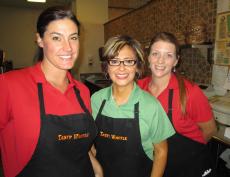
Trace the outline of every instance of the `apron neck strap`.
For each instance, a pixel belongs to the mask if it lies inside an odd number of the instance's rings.
[[[172,108],[173,94],[173,89],[169,89],[168,103],[168,116],[171,122],[172,122]]]
[[[90,114],[88,109],[86,107],[80,95],[80,91],[74,86],[74,88],[75,94],[78,100],[81,107],[85,112]]]
[[[38,87],[39,105],[40,103],[40,113],[41,115],[45,115],[46,113],[45,109],[44,102],[43,90],[42,83],[38,83],[37,85]],[[84,103],[80,95],[80,91],[74,86],[74,88],[75,94],[80,105],[83,110],[87,113],[89,113],[89,112]]]
[[[139,102],[137,102],[134,106],[134,117],[135,119],[139,119]]]
[[[40,113],[41,115],[45,115],[45,112],[44,99],[42,87],[42,83],[38,83],[37,85],[38,89],[39,102],[40,106]]]
[[[139,102],[137,102],[134,106],[134,119],[139,119]],[[101,104],[99,111],[98,110],[98,115],[100,115],[103,109],[106,102],[106,100],[104,99]]]
[[[100,115],[103,109],[106,102],[106,100],[104,99],[101,104],[98,114],[99,115]]]

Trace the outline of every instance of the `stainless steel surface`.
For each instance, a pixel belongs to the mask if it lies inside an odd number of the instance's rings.
[[[214,139],[229,146],[230,146],[230,138],[224,136],[226,126],[222,124],[218,123],[217,124],[218,128],[218,132],[213,136]]]

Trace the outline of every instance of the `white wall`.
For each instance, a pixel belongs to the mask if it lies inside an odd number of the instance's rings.
[[[36,24],[37,17],[38,17],[42,10],[34,9],[21,8],[9,7],[0,7],[0,49],[6,50],[6,60],[13,60],[14,68],[19,68],[29,66],[33,64],[34,57],[37,49],[37,46],[35,42]],[[80,49],[80,55],[73,71],[74,77],[78,77],[80,73],[84,73],[101,72],[100,62],[98,52],[98,48],[104,45],[104,23],[108,21],[108,0],[76,0],[75,7],[76,13],[79,20],[81,24]],[[88,64],[88,58],[93,59],[93,64],[91,65]]]
[[[98,52],[98,48],[104,45],[104,26],[103,24],[108,21],[108,0],[77,0],[76,3],[76,13],[79,20],[81,24],[80,39],[80,55],[76,64],[74,71],[77,76],[81,73],[88,73],[101,72],[100,62]],[[92,65],[89,65],[89,60],[92,59]]]
[[[217,13],[225,12],[230,10],[230,1],[228,0],[220,0],[222,1],[218,0],[217,3]]]
[[[0,7],[0,48],[6,51],[6,60],[12,60],[13,62],[14,68],[19,68],[32,65],[36,49],[35,39],[36,25],[36,19],[38,15],[40,12],[40,10],[22,8],[6,7]]]

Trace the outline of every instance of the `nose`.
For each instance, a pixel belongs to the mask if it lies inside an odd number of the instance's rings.
[[[165,55],[161,53],[158,58],[158,63],[163,63],[164,61]]]
[[[119,66],[119,70],[124,70],[125,67],[124,62],[125,61],[122,61]]]
[[[71,47],[70,41],[66,40],[63,42],[63,47],[64,51],[71,51],[72,48]]]

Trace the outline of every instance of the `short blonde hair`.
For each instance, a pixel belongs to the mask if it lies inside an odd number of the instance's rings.
[[[125,46],[129,46],[134,52],[136,56],[137,63],[137,67],[139,75],[140,76],[142,75],[144,64],[145,63],[144,58],[144,53],[142,49],[141,45],[138,41],[134,39],[129,36],[125,35],[119,35],[109,38],[105,45],[104,44],[102,55],[102,68],[103,72],[107,73],[108,65],[108,60],[115,58],[117,56],[118,56],[120,50]]]

